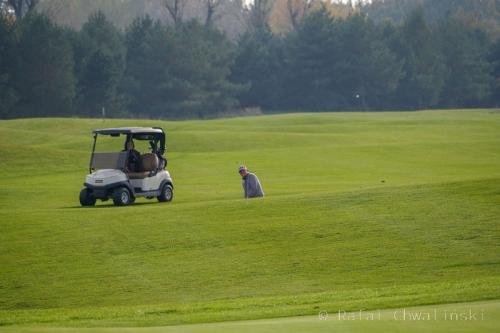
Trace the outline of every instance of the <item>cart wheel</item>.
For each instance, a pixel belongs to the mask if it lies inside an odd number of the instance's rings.
[[[85,188],[81,190],[79,197],[80,202],[82,206],[94,206],[96,202],[96,198],[92,195],[91,191],[87,188]]]
[[[173,187],[169,184],[165,184],[162,189],[161,193],[157,198],[159,202],[168,202],[172,201],[173,197]]]
[[[131,198],[130,193],[128,189],[124,187],[119,187],[114,190],[112,195],[113,199],[114,205],[119,206],[123,206],[127,205],[131,203]]]

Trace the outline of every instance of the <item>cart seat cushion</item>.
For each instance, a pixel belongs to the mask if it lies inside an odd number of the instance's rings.
[[[153,171],[157,171],[159,164],[159,160],[156,154],[151,153],[148,153],[141,155],[140,163],[141,171],[137,172],[131,172],[127,173],[129,179],[143,179],[153,175]]]
[[[159,160],[156,154],[150,153],[146,153],[141,156],[141,171],[154,171],[158,169],[159,164]]]

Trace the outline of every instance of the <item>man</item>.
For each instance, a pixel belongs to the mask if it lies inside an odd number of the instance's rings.
[[[133,140],[129,140],[131,141],[127,141],[125,146],[125,150],[128,154],[127,158],[126,171],[129,172],[138,172],[140,167],[140,158],[141,156],[139,152],[134,149],[135,148]]]
[[[242,183],[244,191],[244,197],[247,198],[263,197],[264,195],[261,185],[258,178],[255,174],[249,172],[246,166],[240,166],[238,170],[239,173],[242,178]]]

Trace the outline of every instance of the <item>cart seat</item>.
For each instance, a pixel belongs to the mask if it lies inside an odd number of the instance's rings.
[[[141,155],[140,162],[140,172],[127,172],[129,179],[143,179],[154,175],[159,165],[159,160],[156,154],[150,153],[146,153]]]

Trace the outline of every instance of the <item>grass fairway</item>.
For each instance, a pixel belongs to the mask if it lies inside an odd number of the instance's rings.
[[[477,333],[497,332],[500,324],[500,301],[488,301],[486,302],[463,303],[370,311],[347,312],[339,311],[332,313],[322,312],[320,316],[306,316],[231,322],[211,323],[155,327],[86,328],[22,327],[10,327],[0,330],[4,333],[130,333],[225,333],[231,332],[246,333],[258,332],[265,333],[307,333],[311,332],[320,333],[363,333],[367,332],[378,333],[394,332],[419,333],[424,332],[441,333],[458,332]]]
[[[122,120],[42,119],[0,121],[0,326],[41,326],[150,326],[309,315],[341,309],[351,311],[500,299],[500,110],[469,111],[435,111],[404,113],[363,113],[295,114],[206,121],[165,122]],[[139,125],[163,127],[167,132],[169,168],[175,183],[174,202],[165,204],[139,199],[134,206],[116,208],[106,201],[93,208],[80,208],[77,198],[88,167],[92,128]],[[258,174],[267,196],[263,200],[243,200],[237,165],[245,163]],[[498,301],[493,312],[498,319]]]

